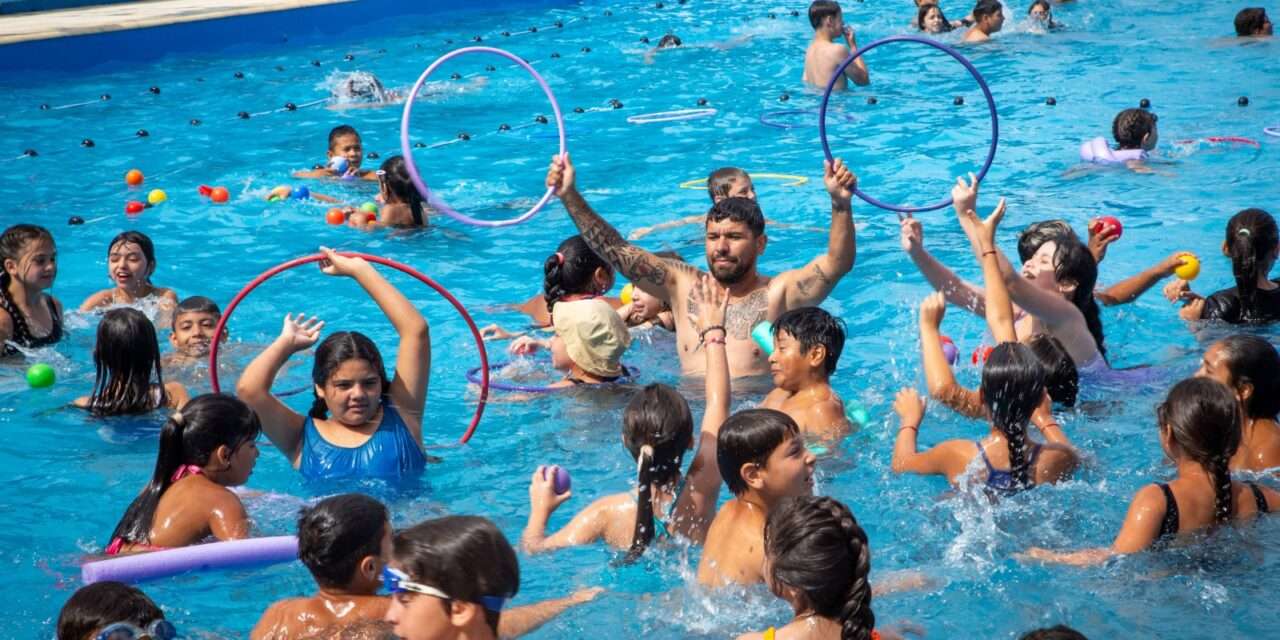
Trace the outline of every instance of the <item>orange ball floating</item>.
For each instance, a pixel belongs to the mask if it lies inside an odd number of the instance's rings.
[[[341,208],[330,208],[326,214],[326,220],[328,224],[335,225],[341,225],[346,223],[346,214]]]
[[[229,192],[225,187],[217,186],[210,189],[209,196],[214,203],[226,203],[229,198]]]
[[[130,169],[125,175],[125,181],[128,186],[132,187],[136,187],[142,184],[144,180],[144,175],[139,169]]]

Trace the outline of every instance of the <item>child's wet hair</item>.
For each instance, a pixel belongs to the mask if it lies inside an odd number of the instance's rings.
[[[335,126],[330,132],[328,138],[328,147],[332,151],[340,138],[344,136],[353,135],[360,139],[360,136],[355,128],[349,125],[344,125]]]
[[[1076,286],[1068,298],[1081,312],[1099,353],[1105,358],[1106,354],[1104,329],[1102,324],[1100,308],[1094,296],[1097,279],[1097,262],[1085,245],[1075,234],[1057,238],[1054,256],[1055,281],[1062,284],[1070,283]]]
[[[789,439],[801,435],[797,424],[788,414],[772,409],[748,409],[737,413],[728,418],[721,427],[717,440],[717,465],[728,488],[735,495],[740,495],[749,488],[741,475],[741,467],[746,464],[754,464],[763,467],[774,450]]]
[[[1025,430],[1034,411],[1040,404],[1045,392],[1045,370],[1029,347],[1020,343],[1004,342],[995,347],[983,367],[980,390],[982,399],[995,428],[1005,435],[1008,443],[1010,471],[1016,489],[1032,486],[1028,455],[1029,448]]]
[[[219,307],[216,302],[206,296],[189,296],[184,299],[178,304],[173,313],[172,318],[171,328],[176,328],[177,322],[180,316],[191,313],[209,314],[219,318],[221,317],[221,312]]]
[[[831,0],[814,0],[811,4],[808,10],[809,21],[814,29],[819,28],[822,23],[826,18],[841,15],[841,8],[837,1]]]
[[[1033,223],[1021,232],[1018,241],[1018,253],[1020,261],[1024,263],[1031,259],[1043,244],[1050,241],[1058,242],[1061,238],[1069,236],[1079,240],[1073,228],[1065,220],[1053,219]]]
[[[1037,629],[1028,632],[1021,636],[1018,640],[1089,640],[1086,636],[1072,628],[1065,625],[1056,625],[1052,627]]]
[[[1066,407],[1073,407],[1077,401],[1079,389],[1079,376],[1078,369],[1063,344],[1057,338],[1047,334],[1036,334],[1026,344],[1043,367],[1045,378],[1045,387],[1052,401]]]
[[[829,497],[805,496],[784,498],[769,514],[764,531],[764,543],[772,587],[777,593],[782,587],[792,590],[802,599],[801,606],[814,615],[841,621],[841,640],[870,640],[875,626],[870,579],[870,550],[867,535],[846,505]]]
[[[54,242],[52,234],[44,227],[32,224],[17,224],[6,228],[0,236],[0,286],[7,287],[10,281],[10,276],[3,267],[3,260],[12,260],[16,263],[19,262],[29,243],[33,241],[46,240],[53,246]]]
[[[710,173],[707,179],[707,190],[713,204],[717,197],[727,197],[734,183],[743,179],[750,179],[749,173],[737,167],[723,167]]]
[[[161,356],[155,329],[150,320],[139,310],[127,307],[108,310],[99,322],[93,355],[96,377],[88,408],[93,415],[104,416],[145,413],[168,404],[161,367]]]
[[[1259,7],[1249,7],[1240,10],[1234,18],[1234,25],[1237,35],[1243,37],[1257,35],[1261,33],[1267,21],[1265,8]]]
[[[1003,12],[1003,5],[997,0],[978,0],[975,4],[971,12],[975,20],[981,20],[991,15]]]
[[[456,600],[484,605],[482,599],[493,598],[510,599],[518,593],[520,579],[519,565],[514,550],[500,530],[488,519],[476,516],[447,516],[426,521],[397,533],[394,540],[394,560],[401,565],[412,581],[441,590]],[[500,612],[484,607],[485,619],[493,635],[497,635]]]
[[[1231,389],[1217,381],[1202,377],[1193,377],[1177,383],[1170,391],[1165,401],[1158,406],[1156,414],[1160,428],[1169,430],[1170,439],[1180,452],[1210,473],[1215,493],[1214,521],[1218,523],[1226,523],[1233,510],[1229,461],[1238,449],[1242,437],[1240,404]]]
[[[706,224],[728,220],[745,224],[756,237],[763,235],[765,227],[765,219],[761,209],[756,201],[742,197],[729,197],[714,203],[708,212],[706,219]]]
[[[625,561],[631,562],[641,556],[654,537],[655,527],[652,500],[652,485],[670,485],[680,474],[684,454],[691,446],[693,435],[693,418],[687,402],[673,387],[662,384],[650,384],[637,393],[628,404],[623,415],[623,437],[626,448],[637,461],[637,517],[632,543]]]
[[[1272,343],[1259,336],[1240,334],[1227,337],[1218,343],[1231,379],[1231,384],[1238,392],[1246,385],[1252,385],[1252,393],[1244,403],[1244,412],[1248,418],[1275,420],[1280,412],[1280,354]]]
[[[240,447],[257,439],[261,431],[261,424],[255,412],[244,402],[228,394],[204,394],[196,397],[168,419],[161,430],[155,467],[150,482],[128,507],[111,535],[112,540],[118,538],[129,544],[148,544],[156,510],[163,494],[171,485],[175,474],[183,465],[206,466],[219,447],[228,447],[228,458]]]
[[[1034,0],[1028,8],[1028,15],[1037,7],[1041,7],[1044,11],[1048,12],[1052,11],[1050,3],[1046,0]]]
[[[56,639],[61,640],[82,640],[94,632],[114,623],[121,622],[144,628],[156,621],[165,619],[163,612],[144,592],[134,586],[114,581],[103,581],[81,587],[69,598],[60,611],[56,626]]]
[[[1233,275],[1236,283],[1242,318],[1247,322],[1261,316],[1257,307],[1257,282],[1259,275],[1265,275],[1275,260],[1280,241],[1276,223],[1272,216],[1262,209],[1252,208],[1241,211],[1231,218],[1226,228],[1225,243],[1232,262]]]
[[[674,34],[668,33],[661,38],[657,46],[658,49],[677,47],[683,46],[680,38]]]
[[[934,4],[922,4],[917,10],[916,23],[919,29],[923,30],[925,19],[930,11],[938,11],[941,22],[941,32],[951,32],[954,27],[944,14],[940,5]]]
[[[321,588],[343,588],[349,586],[359,564],[367,557],[380,555],[382,538],[389,526],[389,514],[387,508],[378,500],[362,494],[352,493],[328,497],[313,506],[302,509],[297,525],[298,533],[298,556]]]
[[[124,244],[136,244],[142,252],[147,262],[148,271],[143,278],[144,282],[150,283],[150,277],[155,271],[157,265],[153,241],[146,234],[135,230],[129,230],[121,233],[114,237],[108,245],[107,255],[109,257],[113,249]]]
[[[773,324],[773,334],[775,339],[784,332],[800,343],[802,354],[806,355],[815,347],[822,347],[824,351],[823,369],[828,377],[834,373],[846,339],[844,322],[819,307],[801,307],[784,312]]]
[[[358,359],[365,360],[378,375],[381,385],[381,393],[386,394],[390,386],[381,355],[375,344],[366,336],[358,332],[340,331],[329,335],[316,349],[312,373],[313,384],[323,388],[336,370],[346,361]],[[312,390],[315,395],[309,414],[311,418],[325,419],[328,415],[328,407],[323,398]]]
[[[421,194],[413,183],[403,156],[396,155],[388,158],[380,165],[381,178],[389,196],[394,199],[388,199],[388,203],[398,203],[405,204],[410,207],[415,220],[425,220],[424,207],[424,202]]]
[[[556,251],[548,256],[544,262],[544,282],[543,291],[548,311],[552,311],[555,303],[568,295],[599,295],[598,284],[595,280],[595,275],[598,269],[603,269],[612,275],[613,267],[597,255],[580,235],[574,235],[561,242]]]
[[[1145,109],[1131,108],[1120,112],[1113,121],[1113,137],[1121,150],[1142,148],[1143,138],[1154,130],[1158,117]]]

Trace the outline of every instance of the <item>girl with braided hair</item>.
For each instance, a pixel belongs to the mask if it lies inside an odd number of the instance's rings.
[[[880,636],[875,630],[875,616],[871,608],[872,588],[869,578],[870,554],[867,535],[845,505],[829,497],[804,496],[784,499],[769,515],[764,532],[765,560],[765,580],[774,593],[791,604],[795,615],[792,621],[783,627],[740,636],[739,640],[786,640],[794,638],[811,638],[849,640],[878,640]]]
[[[1229,220],[1221,252],[1231,259],[1233,274],[1236,286],[1216,292],[1206,298],[1192,292],[1186,280],[1175,280],[1165,287],[1164,293],[1170,301],[1183,301],[1185,305],[1178,314],[1185,320],[1218,320],[1233,324],[1256,324],[1280,321],[1280,281],[1272,280],[1269,274],[1280,253],[1280,231],[1273,217],[1263,209],[1251,208],[1240,211]]]
[[[1195,377],[1180,382],[1171,389],[1166,400],[1157,409],[1161,444],[1165,454],[1177,468],[1177,477],[1171,482],[1146,485],[1134,495],[1121,530],[1110,547],[1062,552],[1033,547],[1025,554],[1028,558],[1064,564],[1085,565],[1102,563],[1113,555],[1135,553],[1157,545],[1163,546],[1180,535],[1224,524],[1235,519],[1250,519],[1280,508],[1280,492],[1249,482],[1234,482],[1230,476],[1229,463],[1241,441],[1241,409],[1235,393],[1223,384],[1209,378]]]

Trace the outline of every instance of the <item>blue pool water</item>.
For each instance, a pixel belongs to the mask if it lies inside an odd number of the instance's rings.
[[[106,241],[128,227],[151,234],[160,258],[154,282],[226,303],[253,275],[322,244],[383,255],[418,267],[452,290],[480,320],[519,327],[524,319],[498,307],[538,291],[542,259],[575,228],[557,203],[526,226],[484,231],[441,219],[436,229],[416,235],[365,234],[324,225],[321,204],[261,201],[289,172],[322,161],[329,127],[352,123],[382,158],[398,152],[399,109],[333,111],[322,106],[237,118],[323,98],[335,72],[374,71],[388,87],[407,88],[433,59],[477,34],[530,60],[548,80],[566,113],[568,139],[586,198],[624,232],[706,209],[706,193],[677,186],[723,165],[810,177],[801,187],[758,182],[761,205],[771,221],[824,228],[828,219],[816,126],[779,130],[758,124],[767,110],[816,108],[820,96],[797,86],[809,30],[802,3],[668,2],[666,8],[591,0],[572,7],[460,13],[397,21],[394,27],[321,44],[181,58],[54,79],[34,74],[0,78],[7,102],[0,116],[0,192],[5,224],[31,220],[54,230],[62,263],[54,292],[69,309],[105,285]],[[1089,388],[1083,408],[1059,417],[1088,460],[1077,480],[993,504],[945,497],[944,481],[891,475],[892,395],[901,385],[921,385],[915,305],[929,290],[899,247],[895,217],[856,201],[858,263],[823,306],[846,319],[850,335],[833,384],[871,413],[871,422],[819,465],[819,492],[848,502],[870,535],[875,573],[917,568],[937,580],[929,590],[876,599],[878,620],[919,624],[931,638],[1006,638],[1036,626],[1068,621],[1092,637],[1239,638],[1273,635],[1280,552],[1276,522],[1265,522],[1202,547],[1082,570],[1019,564],[1011,554],[1030,545],[1070,548],[1109,543],[1136,488],[1166,474],[1151,411],[1170,382],[1191,372],[1214,331],[1191,333],[1156,291],[1130,306],[1103,310],[1109,349],[1116,366],[1153,364],[1167,380],[1138,388]],[[1082,230],[1090,216],[1117,215],[1127,228],[1101,268],[1101,282],[1114,282],[1177,250],[1195,250],[1205,261],[1199,291],[1230,286],[1230,266],[1217,252],[1226,218],[1245,206],[1277,210],[1277,147],[1261,128],[1280,123],[1277,44],[1230,43],[1232,3],[1118,1],[1057,7],[1064,31],[1034,35],[1012,18],[994,45],[966,50],[992,87],[1001,117],[1000,151],[984,186],[984,207],[1007,195],[1011,208],[1001,238],[1010,253],[1016,231],[1033,220],[1064,216]],[[49,637],[58,609],[77,585],[80,558],[101,551],[117,518],[150,474],[160,417],[94,421],[64,406],[91,386],[94,318],[69,313],[70,339],[31,359],[54,363],[61,379],[50,391],[29,391],[17,366],[0,367],[0,499],[5,637]],[[307,499],[339,490],[368,490],[390,502],[397,526],[448,513],[484,513],[515,540],[527,516],[527,478],[538,463],[561,463],[573,470],[576,498],[552,519],[556,527],[595,497],[629,487],[635,465],[617,443],[625,392],[492,401],[470,446],[442,449],[423,481],[405,487],[306,485],[277,452],[265,447],[250,484],[249,508],[261,535],[291,534],[297,510]],[[863,188],[887,201],[922,203],[945,197],[952,175],[976,168],[990,139],[982,96],[958,64],[921,46],[885,46],[869,54],[873,86],[833,99],[832,147],[861,174]],[[434,96],[416,106],[412,137],[430,145],[469,132],[471,140],[416,152],[427,179],[458,209],[494,219],[516,215],[536,199],[555,144],[544,125],[496,135],[499,124],[524,124],[551,110],[528,75],[494,58],[464,57],[442,68]],[[620,637],[722,637],[787,621],[790,611],[766,592],[706,593],[692,584],[698,550],[659,549],[634,567],[614,568],[608,550],[592,547],[522,559],[522,603],[590,585],[605,585],[607,594],[551,623],[532,637],[591,637],[607,627]],[[298,565],[166,580],[145,587],[184,631],[203,637],[243,637],[269,602],[314,588],[304,568]],[[241,365],[274,336],[286,311],[321,314],[332,328],[358,328],[393,350],[392,329],[354,286],[302,268],[270,281],[244,302],[233,318],[228,362]],[[392,276],[431,320],[435,353],[425,429],[429,443],[446,446],[461,434],[475,406],[463,376],[478,358],[468,333],[449,306],[405,276]],[[1162,175],[1100,170],[1069,178],[1081,140],[1108,133],[1113,114],[1145,97],[1160,116]],[[825,236],[805,229],[776,229],[761,264],[768,274],[796,266],[825,247]],[[910,2],[850,5],[861,43],[906,31]],[[951,215],[924,214],[928,247],[966,276],[979,277]],[[639,339],[630,356],[648,380],[683,384],[688,396],[701,396],[699,381],[680,381],[671,370],[671,340]],[[171,200],[131,221],[124,216],[123,172],[138,166]],[[986,427],[931,408],[921,438],[980,437]],[[716,117],[662,125],[630,125],[625,116],[697,106],[700,97],[718,110]],[[645,245],[704,262],[696,227],[650,235]],[[944,328],[966,354],[983,340],[981,320],[952,309]],[[665,51],[646,64],[641,36],[656,40],[670,30],[689,44],[733,41],[736,46]],[[1235,134],[1261,140],[1261,150],[1175,146],[1173,140]],[[195,195],[198,184],[226,185],[234,196],[227,206],[212,206]],[[373,196],[363,185],[313,185],[315,190],[360,202]],[[278,387],[305,386],[310,362],[299,359]],[[760,399],[760,383],[741,382],[736,407]],[[208,388],[201,371],[169,372],[199,392]],[[977,370],[962,365],[961,380],[976,385]],[[88,100],[84,107],[39,110]],[[67,227],[71,214],[90,222]]]

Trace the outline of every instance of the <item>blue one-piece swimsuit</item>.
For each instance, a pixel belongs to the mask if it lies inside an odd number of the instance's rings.
[[[426,460],[421,448],[396,409],[384,400],[382,419],[377,429],[367,442],[358,447],[342,447],[326,441],[318,431],[311,416],[305,419],[299,471],[308,479],[363,478],[395,478],[422,473]]]

